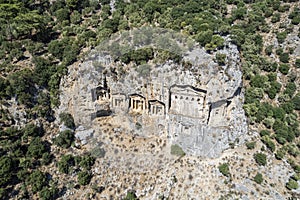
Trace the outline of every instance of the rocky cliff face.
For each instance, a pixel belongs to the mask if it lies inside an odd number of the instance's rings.
[[[70,67],[68,76],[61,82],[61,102],[60,111],[68,111],[73,115],[77,125],[88,129],[95,129],[95,119],[103,119],[116,122],[132,135],[148,138],[153,137],[159,137],[168,138],[168,142],[180,145],[186,153],[206,157],[216,157],[231,144],[243,142],[247,132],[246,118],[243,109],[242,75],[239,64],[239,53],[236,47],[226,39],[225,48],[217,53],[226,54],[226,62],[225,66],[220,66],[214,61],[215,55],[206,53],[204,49],[197,47],[184,52],[183,57],[184,62],[180,64],[170,61],[158,64],[153,62],[138,66],[113,62],[111,56],[105,56],[99,52],[93,52],[90,57],[78,65]]]

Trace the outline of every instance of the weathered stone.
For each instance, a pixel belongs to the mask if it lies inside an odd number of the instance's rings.
[[[82,130],[78,131],[78,129],[75,133],[75,135],[76,139],[80,140],[82,145],[84,145],[88,142],[86,141],[93,136],[94,131],[93,129],[89,129],[87,130]]]
[[[224,49],[219,52],[227,56],[226,66],[219,66],[214,61],[214,55],[206,53],[204,49],[196,48],[186,53],[182,60],[189,61],[192,65],[179,64],[169,61],[162,64],[149,65],[149,76],[143,76],[131,65],[122,65],[118,63],[114,63],[110,57],[95,53],[78,67],[76,74],[70,71],[68,79],[62,82],[61,104],[60,111],[67,110],[73,114],[76,125],[81,125],[87,128],[93,128],[93,120],[98,117],[110,117],[109,120],[118,120],[123,127],[134,134],[143,137],[157,136],[169,138],[169,142],[179,144],[186,153],[208,157],[216,157],[225,149],[229,148],[229,144],[242,143],[247,132],[247,125],[243,107],[242,74],[239,67],[239,53],[236,47],[227,41]],[[68,81],[72,79],[73,85]]]

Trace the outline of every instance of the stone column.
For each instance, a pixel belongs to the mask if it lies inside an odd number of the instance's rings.
[[[134,102],[133,98],[130,98],[130,103],[131,101],[130,105],[131,103],[131,109],[135,108],[134,107]]]

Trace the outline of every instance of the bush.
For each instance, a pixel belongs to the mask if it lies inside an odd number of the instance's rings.
[[[41,158],[43,155],[47,150],[45,145],[43,141],[38,137],[34,138],[30,143],[27,151],[27,156],[35,158]]]
[[[59,192],[57,188],[54,186],[55,187],[47,188],[49,187],[44,187],[39,193],[39,195],[40,199],[45,200],[51,200],[56,199],[58,192]]]
[[[276,159],[281,160],[283,159],[285,155],[285,151],[282,149],[280,149],[276,151],[275,156]]]
[[[61,113],[59,114],[60,122],[62,123],[67,127],[71,129],[75,129],[75,124],[74,119],[70,113]]]
[[[286,183],[286,187],[290,190],[297,189],[299,186],[297,182],[298,181],[296,181],[292,179],[288,179],[290,180]]]
[[[257,184],[261,184],[263,181],[263,177],[261,173],[257,173],[255,177],[254,176],[254,180]]]
[[[296,59],[295,62],[295,64],[296,68],[300,68],[300,59]]]
[[[128,191],[125,198],[122,200],[137,200],[138,199],[135,193],[135,191]]]
[[[247,149],[254,149],[256,145],[256,142],[247,142],[246,145]]]
[[[280,14],[278,13],[276,13],[272,16],[271,21],[273,23],[275,23],[280,21]]]
[[[285,92],[284,90],[284,94],[286,94],[290,97],[292,97],[294,94],[297,88],[296,89],[296,84],[293,82],[289,82],[286,87]]]
[[[63,173],[68,174],[70,171],[70,167],[75,165],[74,157],[71,155],[66,155],[62,156],[61,160],[56,164],[58,164],[58,168],[61,173]]]
[[[300,110],[300,93],[297,93],[293,99],[292,98],[292,102],[294,105],[295,110]]]
[[[279,70],[282,74],[287,75],[289,71],[290,68],[289,65],[285,64],[280,64],[279,69]]]
[[[266,84],[267,80],[268,82],[268,77],[263,75],[256,75],[252,78],[251,79],[250,85],[253,87],[261,88],[265,88]]]
[[[218,167],[218,168],[221,173],[225,176],[228,177],[230,176],[229,165],[228,163],[224,163],[222,164]]]
[[[282,53],[279,57],[281,62],[286,63],[290,62],[289,61],[289,53],[285,52],[286,53]]]
[[[47,183],[47,179],[45,175],[40,171],[38,170],[36,170],[30,174],[29,184],[30,184],[32,188],[32,192],[35,193],[42,190],[42,189]]]
[[[53,139],[54,144],[61,147],[65,148],[69,148],[74,141],[75,139],[74,133],[73,132],[69,130],[65,130],[65,131],[60,132],[58,137],[57,135],[57,137]]]
[[[78,173],[78,183],[81,185],[85,185],[89,184],[92,177],[92,176],[89,172],[85,171],[82,171]]]
[[[95,161],[96,160],[92,157],[88,155],[84,156],[81,158],[81,160],[79,164],[81,165],[79,166],[88,170],[90,170],[93,165],[94,165]]]
[[[13,159],[7,156],[2,156],[0,159],[0,185],[1,187],[6,184],[11,180],[15,166]]]
[[[261,153],[256,153],[255,155],[254,153],[254,158],[257,164],[264,166],[267,164],[267,158],[265,154]]]
[[[173,155],[180,156],[181,157],[185,155],[185,153],[179,145],[175,144],[173,145],[171,145],[171,154]]]
[[[44,131],[42,127],[39,127],[31,123],[30,124],[26,124],[25,128],[23,129],[24,131],[24,135],[25,137],[30,136],[35,137],[39,136],[43,136],[44,132]]]
[[[270,45],[266,47],[265,52],[267,55],[271,55],[274,47],[274,45]]]
[[[283,43],[285,39],[287,36],[287,32],[283,31],[285,32],[277,33],[277,39],[279,43]]]
[[[216,56],[216,60],[219,65],[223,66],[227,63],[225,63],[226,59],[226,54],[217,53]]]
[[[268,135],[266,136],[270,136],[270,133],[272,133],[268,130],[261,130],[260,133],[261,138],[262,137]]]
[[[267,147],[269,149],[273,152],[274,152],[276,147],[275,146],[274,142],[268,137],[270,136],[263,136],[261,139],[262,141]]]

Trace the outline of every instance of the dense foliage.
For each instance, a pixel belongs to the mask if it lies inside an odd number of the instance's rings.
[[[264,0],[260,1],[238,0],[176,0],[172,1],[162,0],[133,0],[129,1],[117,0],[113,13],[107,0],[88,0],[76,1],[72,0],[34,1],[0,0],[0,7],[0,153],[0,198],[11,197],[18,190],[18,199],[30,199],[36,192],[41,199],[56,199],[61,188],[57,188],[55,183],[49,171],[43,171],[43,167],[54,162],[59,172],[67,176],[72,172],[77,173],[79,185],[88,185],[92,177],[90,171],[95,161],[90,155],[76,157],[73,153],[62,156],[54,155],[51,150],[58,148],[57,152],[69,150],[74,142],[74,129],[76,129],[73,117],[67,113],[61,113],[59,121],[69,129],[60,132],[48,127],[55,119],[53,109],[59,105],[59,87],[61,78],[68,73],[67,67],[80,59],[84,49],[91,49],[116,32],[149,25],[175,30],[193,38],[210,53],[224,47],[224,36],[230,36],[232,43],[236,44],[241,54],[241,63],[244,76],[245,96],[244,108],[250,123],[259,127],[261,139],[269,152],[274,152],[277,159],[286,159],[297,174],[300,170],[299,156],[300,152],[299,138],[300,134],[299,125],[300,97],[298,82],[299,78],[296,70],[300,68],[300,58],[294,58],[293,49],[288,46],[288,37],[291,33],[300,37],[297,27],[300,22],[299,7],[295,6],[296,0]],[[147,76],[149,72],[148,60],[154,59],[156,55],[165,59],[180,60],[178,56],[148,48],[125,53],[118,59],[124,63],[134,63],[140,76]],[[13,116],[6,105],[16,106],[26,112],[24,116]],[[253,157],[259,165],[267,165],[266,154],[257,152]],[[227,61],[226,55],[217,53],[216,62],[220,65],[225,65]],[[181,156],[185,154],[180,147],[175,145],[170,148],[172,153]],[[230,175],[228,165],[224,164],[218,168],[226,176]],[[273,34],[278,45],[269,44],[265,36]],[[289,189],[296,189],[295,180],[291,178],[285,186]],[[247,147],[252,150],[256,147],[255,142],[248,142]],[[262,178],[258,173],[254,180],[258,183],[262,183]],[[134,199],[133,194],[128,194],[128,199]],[[105,155],[102,149],[98,154]]]

